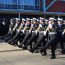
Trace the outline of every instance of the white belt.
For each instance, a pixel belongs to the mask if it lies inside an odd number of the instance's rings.
[[[24,29],[23,31],[22,29],[21,32],[25,33]]]
[[[36,36],[38,32],[37,31],[33,31],[31,32],[36,33]]]
[[[58,34],[55,32],[49,32],[49,34]]]
[[[28,31],[30,30],[25,30]]]
[[[44,31],[40,31],[39,33],[44,33]]]
[[[20,31],[23,32],[23,30]]]
[[[31,32],[35,32],[37,31],[33,31]]]

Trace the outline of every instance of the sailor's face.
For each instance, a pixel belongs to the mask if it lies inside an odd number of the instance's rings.
[[[45,24],[48,24],[50,22],[46,21],[45,20]]]
[[[61,24],[61,21],[58,21],[58,24]]]
[[[31,21],[31,24],[33,24],[33,21]]]
[[[43,24],[44,23],[43,20],[40,20],[40,24]]]
[[[23,23],[24,23],[23,19],[22,22]]]
[[[63,21],[63,24],[65,24],[65,21]]]
[[[30,24],[30,21],[27,21],[27,24]]]
[[[55,22],[52,22],[52,24],[55,24]]]
[[[49,23],[50,24],[53,22],[50,20]]]
[[[35,25],[37,23],[35,19],[34,22]]]
[[[16,23],[19,24],[19,20],[16,20]]]
[[[23,19],[21,22],[24,23]]]

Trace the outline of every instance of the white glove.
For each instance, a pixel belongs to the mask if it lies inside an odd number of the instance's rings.
[[[46,31],[44,31],[44,35],[46,36]]]
[[[15,29],[16,28],[13,28],[13,32]]]
[[[51,30],[52,28],[52,24],[49,24],[48,26]]]
[[[36,31],[36,36],[38,32],[36,29],[35,33]]]
[[[64,35],[64,32],[62,32],[62,35]]]
[[[29,30],[29,33],[31,33],[31,30]]]
[[[8,29],[11,31],[11,28]]]
[[[39,26],[40,27],[42,28],[42,25],[40,23]]]
[[[19,30],[16,31],[19,32]]]
[[[25,32],[23,29],[23,34]]]

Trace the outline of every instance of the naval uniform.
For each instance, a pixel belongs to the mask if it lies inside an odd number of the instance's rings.
[[[4,39],[10,36],[15,24],[11,23],[10,23],[8,35],[7,33],[2,39]]]
[[[57,28],[57,37],[58,43],[60,43],[62,51],[62,53],[65,53],[64,49],[64,45],[63,42],[64,44],[64,39],[62,33],[65,26],[62,24],[59,25],[58,23]]]
[[[13,38],[16,33],[16,30],[18,26],[19,28],[19,24],[17,23],[15,23],[14,27],[9,35],[10,36],[6,39],[5,40],[6,42]]]
[[[57,34],[56,29],[57,31],[57,25],[55,23],[54,25],[50,24],[49,24],[48,28],[49,26],[49,32],[48,30],[49,34],[49,39],[45,46],[43,47],[41,51],[46,49],[50,46],[51,46],[51,50],[52,56],[51,54],[51,59],[54,59],[55,57],[55,44],[57,44]],[[50,29],[50,27],[51,27],[51,28]]]
[[[22,40],[20,45],[22,48],[22,44],[23,46],[24,44],[23,49],[24,47],[28,41],[31,37],[31,33],[30,28],[31,28],[31,24],[28,24],[26,27],[26,34],[24,40],[23,38],[23,42]]]
[[[38,33],[35,32],[35,31],[38,27],[40,25],[36,24],[33,24],[32,27],[32,34],[31,32],[32,35],[28,42],[27,42],[25,46],[26,48],[29,44],[30,45],[30,49],[32,49],[32,43],[33,41],[35,45],[38,37]]]
[[[34,48],[33,47],[33,52],[36,48],[37,50],[40,45],[42,46],[40,47],[44,47],[45,46],[47,41],[46,38],[46,34],[45,29],[46,31],[47,25],[45,24],[39,24],[40,29],[39,30],[39,36],[36,44]],[[45,56],[47,54],[45,49],[44,54]]]
[[[20,27],[17,28],[16,32],[17,32],[15,36],[14,35],[13,39],[9,40],[8,43],[11,44],[12,42],[12,45],[14,41],[15,42],[15,39],[17,41],[21,39],[23,37],[24,39],[25,34],[22,33],[21,30],[18,30],[18,28],[22,28],[21,29],[24,28],[25,25],[21,24]],[[14,44],[15,44],[16,43],[14,43]]]

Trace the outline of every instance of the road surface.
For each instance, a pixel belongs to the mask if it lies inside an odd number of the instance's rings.
[[[5,44],[0,44],[0,65],[65,65],[65,55],[63,55],[57,51],[56,50],[56,54],[57,58],[52,60],[53,59],[50,59],[51,54],[49,50],[48,51],[48,55],[46,56],[41,56],[41,54],[39,53],[35,53],[33,54],[26,50],[23,50],[17,47],[12,46],[4,43]]]

